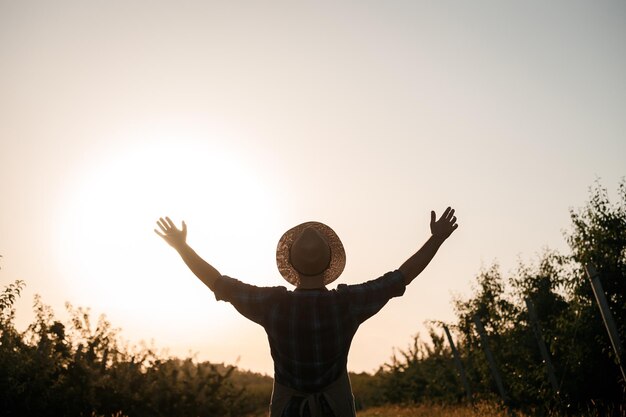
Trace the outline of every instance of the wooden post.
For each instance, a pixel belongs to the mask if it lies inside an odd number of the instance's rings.
[[[610,311],[596,268],[591,264],[587,264],[585,267],[586,272],[591,282],[592,288],[598,305],[614,351],[624,380],[626,383],[626,374],[623,363],[623,349],[615,323],[611,312]]]
[[[462,382],[466,393],[467,398],[471,401],[472,395],[469,383],[466,376],[465,371],[458,352],[452,338],[448,328],[444,323],[443,327],[450,345],[453,354],[454,360]]]
[[[492,354],[489,346],[487,337],[486,333],[479,316],[474,314],[473,319],[476,327],[480,337],[482,347],[483,347],[491,372],[494,379],[501,398],[505,403],[508,400],[501,377],[499,372],[494,358]]]
[[[552,364],[550,356],[544,341],[537,317],[533,302],[530,298],[526,296],[525,301],[529,315],[529,319],[535,336],[537,340],[542,358],[545,365],[549,381],[556,395],[559,395],[559,390],[557,380],[556,380],[554,368]]]

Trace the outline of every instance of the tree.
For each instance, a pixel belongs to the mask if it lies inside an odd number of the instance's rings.
[[[191,359],[164,358],[145,346],[129,346],[120,339],[118,329],[113,328],[102,314],[93,325],[89,309],[66,306],[70,316],[69,323],[65,324],[55,319],[52,309],[44,304],[38,295],[34,300],[35,321],[21,334],[13,325],[15,313],[13,305],[23,286],[23,282],[17,281],[0,292],[0,408],[3,416],[101,416],[125,415],[142,417],[225,416],[243,416],[258,408],[260,404],[251,400],[244,388],[233,384],[230,378],[236,367],[211,364],[207,362],[196,362]]]
[[[610,203],[606,189],[596,183],[590,190],[590,199],[583,208],[569,210],[573,228],[564,235],[571,249],[566,255],[547,249],[540,255],[538,264],[521,263],[509,279],[503,277],[497,264],[483,270],[476,276],[476,290],[468,300],[455,300],[457,323],[451,326],[459,333],[458,348],[461,353],[472,389],[477,396],[488,398],[497,392],[473,322],[474,316],[479,316],[485,328],[491,349],[503,378],[510,405],[529,410],[534,414],[549,414],[556,409],[575,411],[593,407],[604,411],[617,410],[626,402],[625,386],[583,266],[592,263],[597,269],[622,341],[626,341],[626,181],[622,180],[619,186],[617,203]],[[449,356],[436,335],[431,334],[432,348],[423,347],[416,338],[408,351],[395,355],[383,374],[388,401],[394,402],[445,399],[448,381],[429,364],[439,363],[441,369],[447,369]],[[546,371],[524,302],[529,297],[535,306],[541,331],[554,365],[559,395],[555,393],[546,375]],[[411,390],[412,394],[398,394],[396,390]]]
[[[574,399],[578,401],[587,401],[591,399],[597,402],[614,403],[625,400],[624,392],[625,384],[618,369],[608,336],[605,329],[583,266],[593,264],[597,269],[611,311],[615,319],[621,340],[625,341],[626,331],[626,181],[622,180],[618,188],[618,203],[611,204],[607,190],[597,183],[590,189],[591,198],[583,208],[569,211],[574,229],[565,236],[571,248],[571,267],[566,281],[571,298],[569,305],[571,310],[563,322],[563,328],[572,338],[570,346],[571,356],[568,361],[577,367],[568,371],[573,385],[569,388]]]

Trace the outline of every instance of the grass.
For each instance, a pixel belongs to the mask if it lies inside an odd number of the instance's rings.
[[[525,414],[515,413],[508,413],[504,407],[496,403],[488,402],[483,403],[478,403],[472,406],[466,405],[449,406],[433,404],[429,405],[401,406],[390,405],[388,406],[371,408],[357,413],[357,417],[468,417],[472,416],[491,417],[529,417]]]

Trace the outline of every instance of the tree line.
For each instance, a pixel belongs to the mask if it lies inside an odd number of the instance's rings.
[[[454,299],[456,320],[446,324],[453,334],[467,382],[463,384],[449,343],[439,322],[430,322],[428,342],[416,335],[407,349],[399,350],[374,374],[351,374],[357,408],[377,405],[433,402],[446,403],[493,400],[536,415],[572,415],[592,409],[617,415],[626,415],[625,385],[583,266],[592,263],[597,269],[622,342],[626,339],[626,180],[618,187],[618,202],[611,203],[606,189],[598,183],[591,187],[589,200],[583,208],[570,210],[571,228],[565,235],[569,248],[567,254],[545,249],[535,263],[520,262],[515,271],[505,276],[497,264],[483,269],[475,278],[475,292],[469,299]],[[25,283],[17,280],[0,292],[0,409],[5,416],[240,416],[266,412],[271,390],[271,377],[239,370],[234,366],[164,356],[145,344],[129,345],[102,315],[93,323],[89,310],[66,305],[70,319],[65,324],[59,321],[37,295],[34,302],[35,320],[24,332],[16,331],[14,303]],[[525,299],[530,299],[535,307],[538,324],[553,367],[556,384],[550,382],[526,306]],[[500,372],[505,398],[501,397],[476,326],[476,316],[480,319],[496,366]]]
[[[480,271],[476,277],[474,294],[468,299],[454,299],[456,320],[447,325],[456,337],[456,344],[470,392],[465,389],[449,343],[446,339],[441,323],[430,322],[428,344],[417,335],[409,347],[394,354],[390,362],[381,368],[372,382],[380,389],[378,402],[415,403],[427,401],[456,402],[480,398],[493,398],[515,408],[530,411],[533,415],[574,414],[595,410],[616,415],[626,415],[626,386],[584,267],[589,264],[596,267],[622,343],[626,342],[626,181],[622,180],[618,188],[618,202],[611,203],[607,190],[597,183],[590,188],[590,199],[583,208],[570,209],[571,229],[564,234],[570,250],[566,253],[545,249],[536,263],[520,263],[514,272],[505,277],[497,263]],[[552,367],[556,389],[550,382],[546,363],[541,354],[526,304],[525,299],[531,300]],[[505,398],[501,397],[485,353],[474,317],[479,318],[484,328],[489,347],[501,377]]]
[[[56,320],[51,309],[36,295],[34,303],[35,319],[24,332],[17,331],[14,324],[15,312],[13,305],[24,285],[23,281],[17,281],[5,287],[0,296],[0,414],[4,416],[119,416],[244,416],[260,409],[266,409],[271,388],[271,377],[240,371],[236,367],[165,356],[144,344],[131,346],[120,338],[118,329],[113,328],[103,315],[93,324],[89,309],[79,308],[66,304],[70,318],[68,324]]]

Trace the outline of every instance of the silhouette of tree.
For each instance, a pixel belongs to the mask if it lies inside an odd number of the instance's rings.
[[[267,405],[267,398],[251,397],[243,387],[234,385],[230,378],[236,368],[229,366],[221,366],[205,362],[197,363],[190,359],[164,358],[148,347],[127,346],[119,337],[119,332],[101,315],[93,325],[89,309],[66,306],[70,316],[69,324],[65,324],[55,319],[52,309],[36,296],[34,302],[35,319],[25,332],[19,333],[14,326],[15,311],[14,303],[24,285],[21,280],[6,286],[0,296],[0,405],[3,416],[111,416],[115,415],[142,416],[242,416]]]
[[[572,229],[564,236],[572,251],[564,255],[552,250],[545,250],[536,265],[520,263],[512,277],[504,279],[497,263],[476,275],[476,291],[469,299],[455,301],[457,321],[450,325],[458,334],[458,346],[475,396],[494,399],[497,391],[473,322],[475,314],[481,318],[494,356],[503,378],[509,405],[547,415],[558,409],[567,413],[592,407],[609,412],[622,413],[626,404],[625,387],[583,265],[590,263],[597,267],[622,340],[626,339],[626,180],[619,184],[618,203],[611,204],[606,190],[597,183],[590,190],[590,199],[583,208],[570,211]],[[462,399],[459,377],[449,378],[454,368],[449,349],[443,347],[443,338],[431,329],[430,344],[423,344],[416,337],[408,351],[393,356],[391,364],[381,368],[378,375],[386,401],[395,403]],[[533,301],[538,318],[539,326],[553,362],[559,391],[557,396],[549,381],[524,302],[527,297]],[[452,380],[458,388],[451,387]]]

